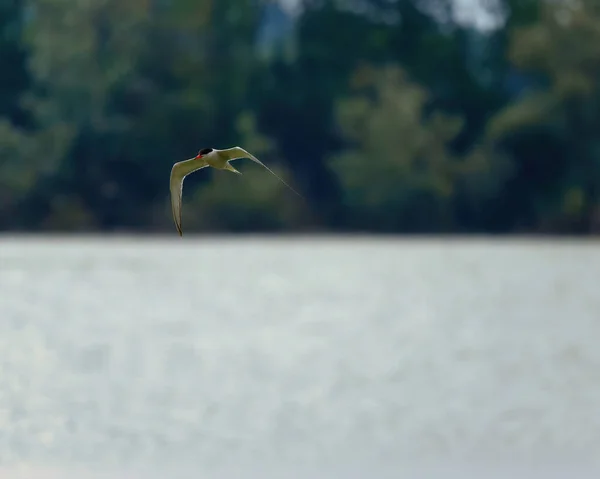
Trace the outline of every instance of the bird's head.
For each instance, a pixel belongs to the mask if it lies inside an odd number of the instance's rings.
[[[214,150],[211,148],[204,148],[199,151],[196,157],[196,159],[199,159],[208,154],[212,152]]]

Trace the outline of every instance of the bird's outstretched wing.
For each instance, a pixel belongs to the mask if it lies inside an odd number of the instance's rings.
[[[253,161],[265,168],[268,171],[277,178],[286,186],[297,195],[302,198],[302,196],[269,168],[263,163],[255,157],[242,148],[240,147],[235,147],[221,151],[226,154],[230,161],[243,158],[248,158]]]
[[[196,159],[192,159],[179,162],[174,164],[171,171],[170,180],[170,192],[173,218],[179,235],[182,236],[182,222],[181,218],[182,204],[182,198],[183,182],[186,176],[192,172],[207,166],[206,163]]]

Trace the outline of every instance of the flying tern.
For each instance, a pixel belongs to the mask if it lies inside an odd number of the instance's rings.
[[[196,171],[206,167],[212,167],[217,169],[230,171],[237,174],[242,174],[229,163],[231,161],[243,158],[248,158],[262,166],[281,181],[287,187],[300,197],[303,197],[277,175],[269,168],[255,157],[240,147],[234,147],[227,149],[221,150],[210,148],[201,149],[195,157],[174,164],[171,171],[170,180],[170,188],[172,211],[175,224],[180,236],[182,236],[182,223],[181,218],[183,182],[186,176]]]

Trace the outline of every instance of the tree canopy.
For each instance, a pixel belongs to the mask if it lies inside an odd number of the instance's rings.
[[[597,1],[499,0],[488,7],[499,25],[487,32],[455,21],[452,0],[357,1],[303,0],[296,13],[288,13],[274,0],[10,0],[0,5],[0,227],[6,231],[169,231],[174,228],[170,212],[168,180],[172,163],[191,157],[201,148],[242,145],[291,182],[307,199],[301,201],[256,164],[240,162],[241,176],[208,169],[187,177],[184,190],[184,220],[187,231],[357,231],[414,233],[527,232],[590,234],[600,230],[600,7]]]

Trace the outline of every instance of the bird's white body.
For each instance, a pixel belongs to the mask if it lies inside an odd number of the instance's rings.
[[[181,237],[182,235],[182,225],[181,220],[182,198],[183,182],[186,176],[200,169],[207,167],[212,167],[217,169],[230,171],[237,174],[242,174],[232,166],[229,162],[241,158],[248,158],[261,165],[299,196],[301,196],[282,179],[256,158],[240,147],[235,147],[230,149],[220,150],[208,148],[201,150],[196,157],[176,163],[172,167],[170,179],[170,188],[172,209],[175,225]]]

